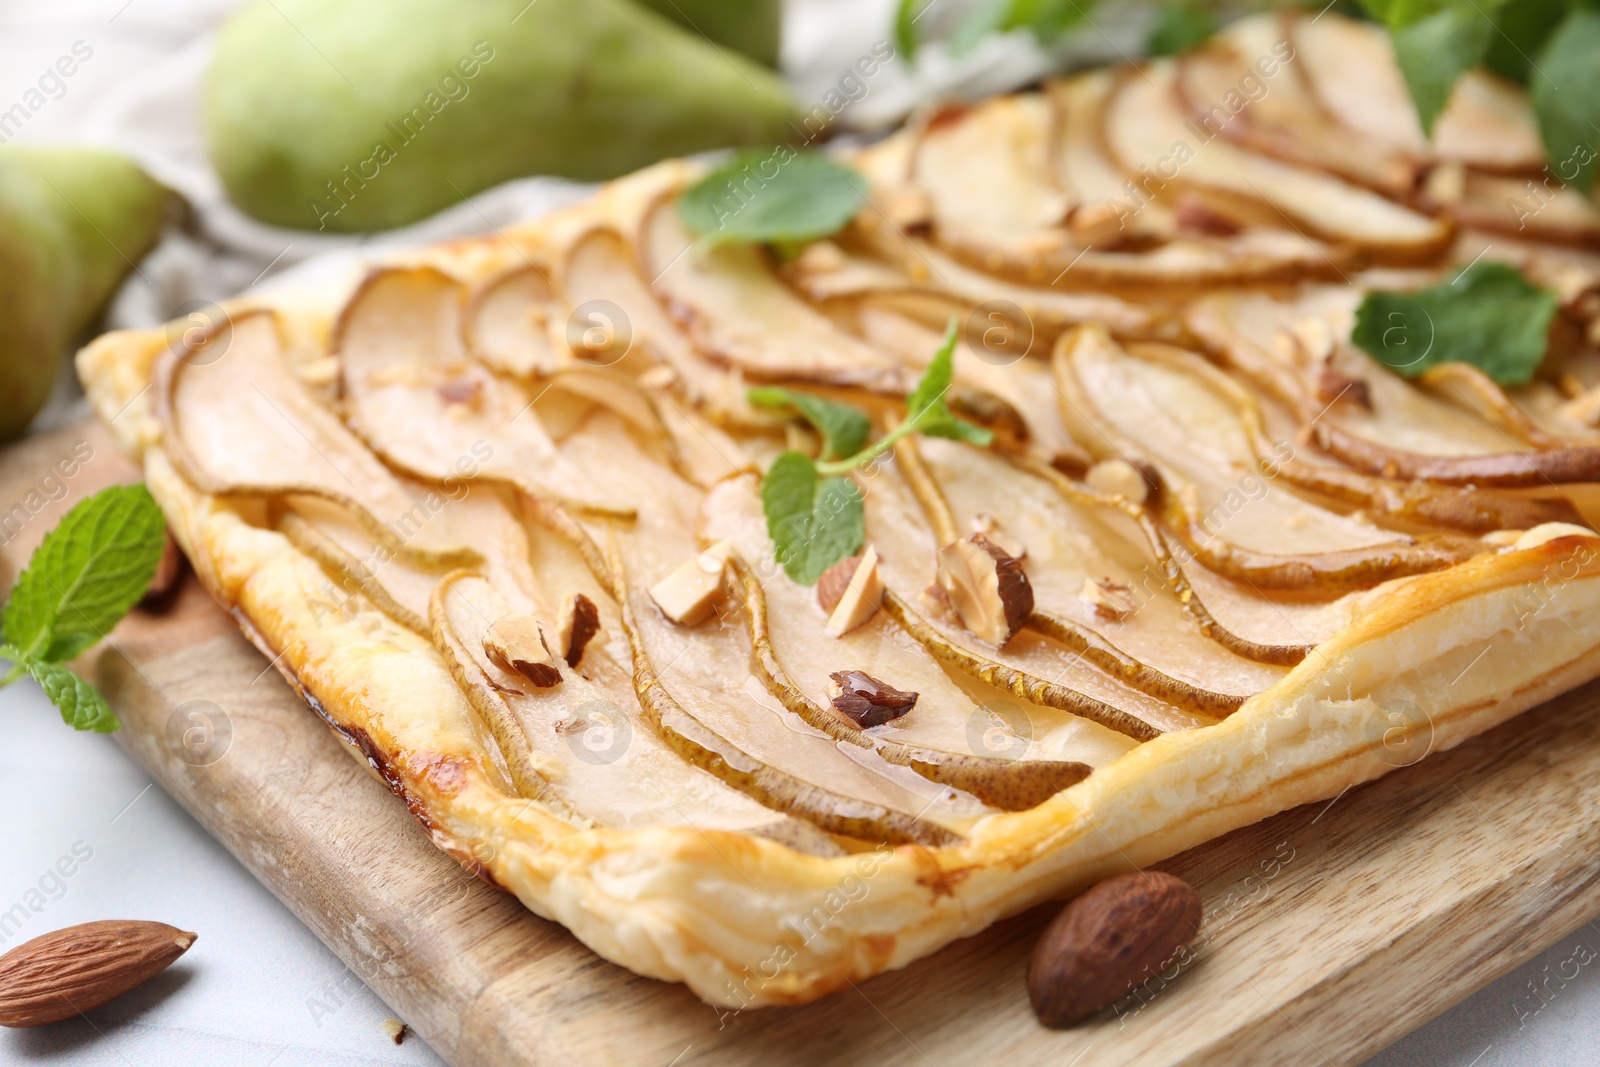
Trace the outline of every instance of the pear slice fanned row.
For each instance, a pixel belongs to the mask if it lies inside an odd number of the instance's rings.
[[[1521,231],[1486,208],[1542,165],[1522,94],[1477,73],[1463,80],[1430,141],[1420,135],[1383,35],[1333,15],[1248,18],[1179,59],[1085,74],[973,106],[943,106],[853,155],[869,198],[849,226],[797,250],[695,243],[677,201],[705,168],[671,161],[607,185],[586,202],[484,241],[455,242],[377,266],[350,291],[238,304],[207,337],[169,347],[164,330],[108,335],[78,358],[92,402],[134,455],[206,586],[342,735],[378,764],[439,845],[615,961],[729,1007],[802,1003],[913,960],[1033,904],[1391,770],[1421,750],[1450,746],[1600,671],[1600,249],[1589,200],[1557,196]],[[749,385],[774,383],[860,408],[880,434],[896,424],[952,317],[958,323],[950,410],[995,432],[989,447],[913,434],[849,476],[863,498],[864,543],[813,588],[790,578],[768,533],[761,478],[780,451],[820,452],[812,427],[748,399]],[[1364,290],[1429,286],[1478,256],[1512,263],[1561,300],[1549,356],[1531,384],[1505,388],[1461,363],[1402,378],[1347,341]]]

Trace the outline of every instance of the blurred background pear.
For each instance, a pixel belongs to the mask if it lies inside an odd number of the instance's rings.
[[[62,355],[93,325],[118,285],[157,241],[169,193],[124,155],[102,150],[0,146],[0,442],[20,436],[49,396]]]
[[[608,179],[665,158],[716,148],[781,141],[792,136],[793,103],[777,74],[734,48],[748,48],[768,61],[776,54],[777,4],[665,0],[678,22],[630,0],[323,0],[257,0],[236,11],[219,33],[205,89],[204,116],[209,155],[233,203],[260,220],[287,227],[357,233],[412,223],[508,179],[539,174],[586,180]]]

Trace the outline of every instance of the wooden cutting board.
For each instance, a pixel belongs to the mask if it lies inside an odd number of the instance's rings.
[[[1539,951],[1600,910],[1600,833],[1589,813],[1600,810],[1600,685],[1574,692],[1474,740],[1326,803],[1287,812],[1163,863],[1199,888],[1207,909],[1192,968],[1070,1032],[1045,1031],[1030,1014],[1022,980],[1027,953],[1054,908],[1035,909],[910,966],[803,1008],[719,1013],[676,985],[643,979],[596,957],[558,925],[541,920],[445,858],[398,800],[358,764],[190,577],[163,613],[136,612],[82,665],[123,718],[119,744],[446,1059],[459,1067],[526,1065],[861,1064],[1171,1065],[1358,1062]],[[90,441],[95,457],[65,483],[69,490],[0,549],[0,578],[8,578],[58,511],[102,484],[137,477],[99,431],[78,427],[32,439],[3,457],[0,506],[7,507],[78,441]]]

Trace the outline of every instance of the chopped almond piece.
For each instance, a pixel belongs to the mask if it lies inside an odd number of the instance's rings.
[[[861,671],[852,670],[831,673],[829,691],[830,705],[834,711],[864,729],[881,725],[909,712],[916,704],[919,694],[915,692],[902,692]]]
[[[578,593],[563,607],[558,624],[558,647],[569,666],[576,667],[580,661],[587,645],[600,629],[600,618],[596,605],[584,594]]]
[[[1097,618],[1103,621],[1120,621],[1133,613],[1137,608],[1128,585],[1106,579],[1098,580],[1087,577],[1079,595],[1082,600],[1092,608]]]
[[[852,571],[846,587],[838,599],[825,628],[830,636],[839,637],[864,624],[878,611],[883,595],[883,587],[878,571],[878,557],[875,549],[869,546]]]
[[[1020,560],[1026,557],[1026,547],[1021,541],[1002,530],[998,520],[988,512],[978,512],[973,517],[971,524],[972,532],[984,535],[988,540],[1012,557]]]
[[[1142,504],[1147,500],[1151,486],[1145,475],[1130,462],[1120,459],[1111,459],[1096,464],[1085,474],[1085,483],[1098,492],[1123,497],[1137,504]]]
[[[1019,561],[1005,552],[981,534],[974,534],[970,538],[947,545],[939,552],[937,577],[964,626],[981,640],[997,647],[1004,645],[1032,614],[1034,603],[1033,591]]]
[[[726,539],[716,543],[680,566],[649,590],[651,597],[666,617],[679,625],[693,626],[707,618],[721,592],[725,567],[732,550],[732,541]]]
[[[510,612],[494,620],[483,638],[483,650],[495,664],[506,671],[523,677],[536,687],[548,688],[561,683],[560,671],[553,663],[536,618],[529,613]]]

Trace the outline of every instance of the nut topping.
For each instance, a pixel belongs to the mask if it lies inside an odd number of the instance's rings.
[[[680,566],[650,589],[648,593],[666,617],[678,625],[693,626],[708,617],[717,598],[721,594],[723,574],[732,549],[732,541],[726,539],[716,543]]]
[[[856,555],[843,560],[824,571],[817,581],[816,594],[819,606],[827,613],[832,614],[848,586],[863,556]]]
[[[560,671],[552,662],[536,618],[529,613],[511,612],[495,620],[488,629],[483,640],[484,653],[501,669],[524,678],[537,688],[549,688],[561,683]]]
[[[982,534],[989,542],[1019,561],[1026,557],[1026,547],[1021,541],[1002,530],[999,521],[987,512],[978,512],[972,517],[971,528],[974,533]]]
[[[1317,382],[1317,397],[1323,404],[1332,404],[1338,401],[1350,401],[1369,411],[1373,409],[1370,387],[1364,379],[1349,376],[1324,366],[1319,374]]]
[[[587,645],[600,629],[600,618],[596,605],[584,594],[578,593],[562,609],[558,624],[558,647],[569,666],[576,667],[580,661]]]
[[[878,571],[878,558],[875,548],[869,546],[863,556],[852,567],[844,589],[837,599],[825,628],[830,636],[839,637],[868,622],[879,608],[883,594],[883,587]],[[848,559],[845,564],[853,563]]]
[[[1092,608],[1096,617],[1103,621],[1120,621],[1133,613],[1138,606],[1131,595],[1131,588],[1125,584],[1114,582],[1108,578],[1099,580],[1087,577],[1078,597]]]
[[[1097,463],[1085,473],[1085,483],[1097,492],[1123,497],[1136,504],[1143,504],[1149,497],[1152,486],[1151,478],[1131,463],[1122,459],[1112,459]]]
[[[906,714],[915,706],[919,694],[915,692],[902,692],[860,671],[851,670],[831,673],[832,683],[829,688],[831,708],[861,728],[875,727]]]
[[[945,546],[939,553],[937,579],[965,627],[981,640],[997,647],[1002,646],[1028,619],[1034,608],[1033,591],[1019,561],[980,533]]]
[[[1164,872],[1148,871],[1114,877],[1100,883],[1069,903],[1044,932],[1029,961],[1026,984],[1034,1011],[1044,1025],[1055,1028],[1067,1027],[1111,1005],[1144,977],[1171,967],[1200,926],[1203,911],[1198,893],[1183,880]]]

